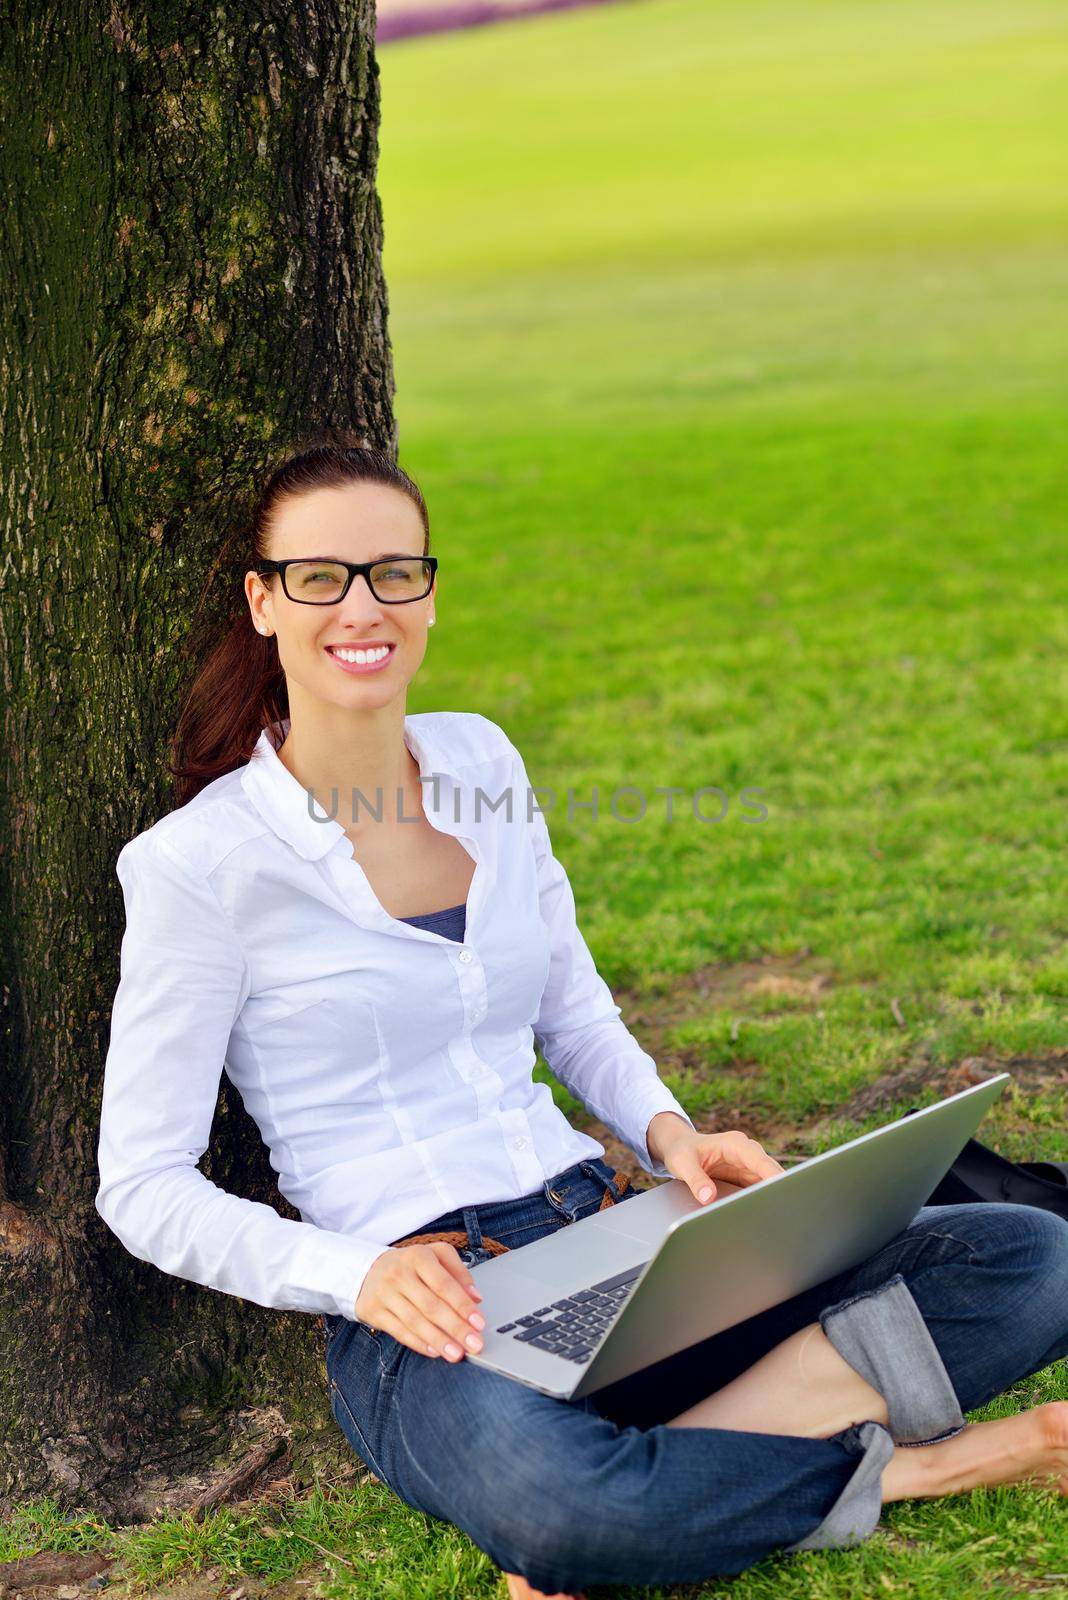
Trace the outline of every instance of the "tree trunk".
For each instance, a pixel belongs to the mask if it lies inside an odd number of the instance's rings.
[[[3,499],[0,594],[3,743],[0,772],[0,1508],[39,1494],[134,1521],[162,1503],[181,1506],[241,1455],[268,1475],[348,1450],[326,1402],[321,1318],[273,1311],[170,1277],[128,1255],[94,1210],[99,1105],[124,912],[113,864],[123,843],[174,806],[164,758],[189,668],[180,648],[194,624],[231,606],[243,574],[225,550],[270,457],[309,425],[346,424],[376,446],[396,452],[380,204],[375,187],[380,107],[373,0],[151,5],[142,0],[56,8],[9,0],[0,27],[0,78],[5,112],[0,337]],[[225,1078],[213,1144],[203,1168],[221,1186],[297,1215],[279,1193],[257,1130]]]

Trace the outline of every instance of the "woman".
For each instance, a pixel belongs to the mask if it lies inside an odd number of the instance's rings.
[[[358,1456],[410,1505],[455,1523],[506,1569],[511,1595],[574,1590],[581,1582],[666,1584],[739,1571],[770,1552],[855,1543],[873,1531],[883,1502],[1029,1478],[1068,1483],[1068,1404],[965,1428],[963,1413],[1068,1352],[1068,1225],[1050,1214],[1009,1204],[924,1208],[906,1231],[854,1270],[597,1394],[565,1403],[464,1361],[484,1327],[470,1266],[628,1197],[596,1140],[573,1130],[532,1072],[536,1041],[553,1071],[657,1177],[679,1177],[704,1204],[721,1185],[749,1185],[783,1169],[742,1131],[699,1133],[626,1027],[576,925],[574,900],[516,749],[497,725],[476,713],[406,714],[406,693],[422,663],[438,597],[425,503],[413,481],[385,456],[339,441],[301,451],[272,474],[258,502],[240,613],[197,679],[178,726],[180,806],[125,845],[116,865],[128,907],[103,1098],[97,1209],[128,1248],[165,1271],[268,1306],[323,1314],[332,1411]],[[226,1193],[199,1174],[224,1064],[270,1148],[280,1188],[304,1220]],[[473,622],[490,649],[492,617]]]

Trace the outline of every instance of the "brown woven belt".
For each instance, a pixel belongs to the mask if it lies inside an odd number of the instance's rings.
[[[436,1232],[428,1232],[402,1238],[394,1242],[393,1248],[433,1242],[443,1242],[454,1245],[458,1249],[470,1248],[470,1240],[465,1230],[444,1230]],[[605,1191],[599,1210],[605,1209],[620,1199],[630,1186],[630,1179],[622,1173],[614,1173],[613,1182],[616,1192]],[[482,1245],[493,1257],[505,1252],[510,1248],[501,1242],[482,1235]]]

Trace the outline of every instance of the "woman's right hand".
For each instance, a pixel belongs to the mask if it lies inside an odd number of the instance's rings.
[[[433,1356],[442,1355],[454,1362],[462,1359],[466,1348],[476,1352],[482,1349],[480,1330],[486,1321],[471,1305],[482,1297],[454,1245],[438,1242],[389,1248],[374,1260],[364,1279],[355,1307],[355,1317],[370,1327],[384,1331],[418,1353]]]

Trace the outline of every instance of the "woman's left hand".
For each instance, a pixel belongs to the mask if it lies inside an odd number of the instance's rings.
[[[673,1175],[686,1183],[699,1201],[705,1204],[716,1196],[716,1177],[729,1184],[745,1187],[786,1171],[757,1141],[737,1130],[720,1133],[683,1133],[671,1139],[661,1157],[662,1163]]]

